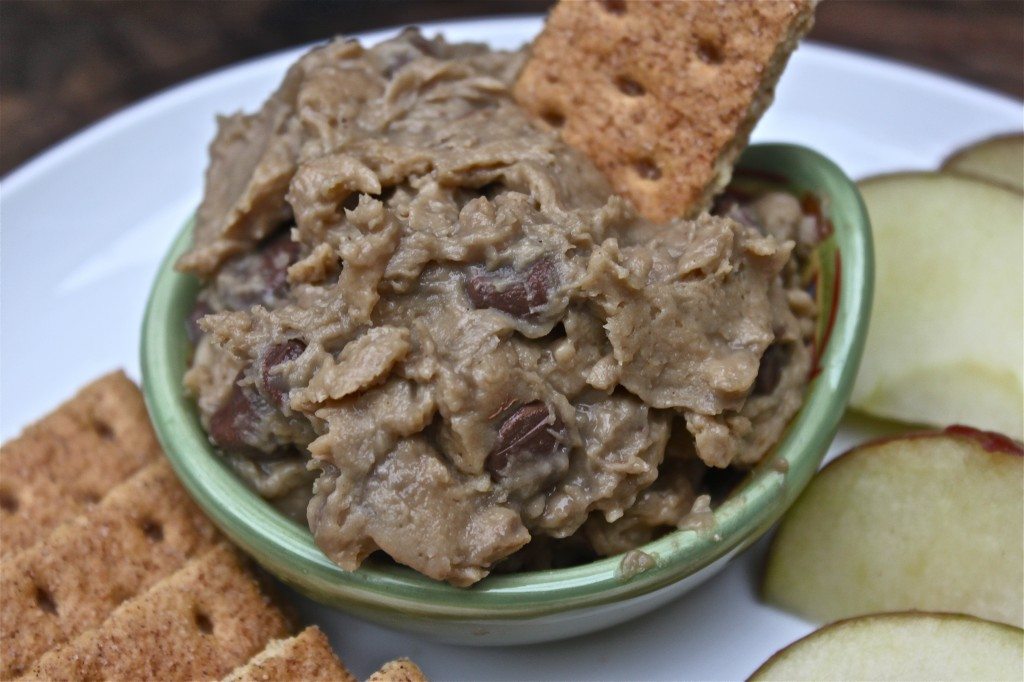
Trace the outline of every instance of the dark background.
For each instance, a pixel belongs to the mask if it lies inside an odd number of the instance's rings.
[[[551,3],[547,0],[365,0],[360,2],[335,0],[0,0],[0,175],[7,172],[59,140],[106,115],[152,93],[215,68],[273,51],[343,33],[458,17],[544,12]],[[1024,0],[829,0],[818,7],[816,24],[809,38],[909,62],[965,79],[1016,97],[1024,98]]]

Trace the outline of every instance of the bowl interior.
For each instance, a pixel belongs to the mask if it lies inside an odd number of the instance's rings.
[[[619,573],[620,557],[611,557],[576,567],[489,577],[467,590],[431,580],[405,567],[370,560],[354,573],[340,570],[316,547],[308,529],[279,513],[235,476],[210,445],[198,419],[196,407],[181,385],[190,349],[183,322],[199,289],[196,279],[173,271],[173,264],[191,243],[191,221],[181,232],[161,266],[148,303],[142,338],[143,389],[155,429],[168,457],[191,495],[228,537],[286,583],[327,604],[441,618],[524,617],[610,602],[649,592],[688,575],[756,539],[783,513],[815,472],[834,435],[848,399],[865,340],[873,282],[873,267],[868,218],[855,185],[830,161],[812,150],[792,145],[753,145],[742,155],[732,187],[744,192],[767,186],[785,187],[799,195],[822,197],[822,214],[832,230],[814,254],[820,310],[816,367],[804,403],[775,448],[715,511],[712,530],[678,530],[640,548],[657,559],[657,566],[627,579]]]

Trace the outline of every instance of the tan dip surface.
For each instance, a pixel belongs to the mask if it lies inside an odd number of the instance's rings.
[[[807,346],[815,307],[798,283],[795,253],[807,248],[807,219],[795,198],[779,193],[691,220],[650,223],[612,190],[593,164],[518,106],[509,92],[524,55],[424,39],[410,31],[370,50],[350,41],[335,41],[302,57],[259,113],[222,118],[195,230],[195,244],[178,265],[206,281],[190,323],[197,349],[187,379],[212,440],[253,487],[291,513],[305,511],[316,541],[332,560],[350,571],[377,549],[433,578],[469,586],[514,553],[506,567],[561,565],[576,557],[623,552],[674,527],[689,513],[707,467],[751,466],[773,444],[800,403],[810,364]]]

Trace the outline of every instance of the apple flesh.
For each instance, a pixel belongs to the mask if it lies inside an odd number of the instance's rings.
[[[1013,134],[995,137],[973,144],[955,152],[943,163],[942,170],[949,172],[967,175],[1005,185],[1018,191],[1024,191],[1024,135]]]
[[[752,680],[1000,680],[1020,679],[1024,673],[1024,630],[957,614],[907,613],[892,613],[866,616],[839,622],[822,628],[778,652],[751,676]]]
[[[1006,437],[959,426],[942,431],[876,441],[858,447],[830,462],[812,481],[784,517],[769,549],[761,591],[766,601],[819,623],[871,613],[914,610],[964,613],[1020,627],[1024,618],[1024,458],[1020,444]]]
[[[859,185],[870,215],[875,246],[876,286],[866,346],[850,406],[872,415],[904,422],[939,426],[962,422],[1024,438],[1024,219],[1024,195],[980,180],[938,173],[901,173],[862,181]]]

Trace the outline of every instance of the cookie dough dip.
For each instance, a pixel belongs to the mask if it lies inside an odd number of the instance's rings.
[[[205,283],[188,323],[196,349],[185,381],[212,441],[241,476],[279,508],[306,519],[317,543],[331,560],[351,571],[377,550],[433,578],[467,587],[497,569],[521,570],[625,552],[681,525],[703,492],[709,469],[749,469],[772,447],[799,406],[809,372],[814,303],[800,283],[800,264],[813,242],[814,224],[791,195],[771,194],[744,202],[720,202],[719,214],[655,224],[639,216],[584,156],[561,141],[557,129],[528,115],[510,95],[525,55],[428,40],[412,29],[371,49],[340,39],[304,55],[258,113],[221,118],[190,250],[177,265]]]

